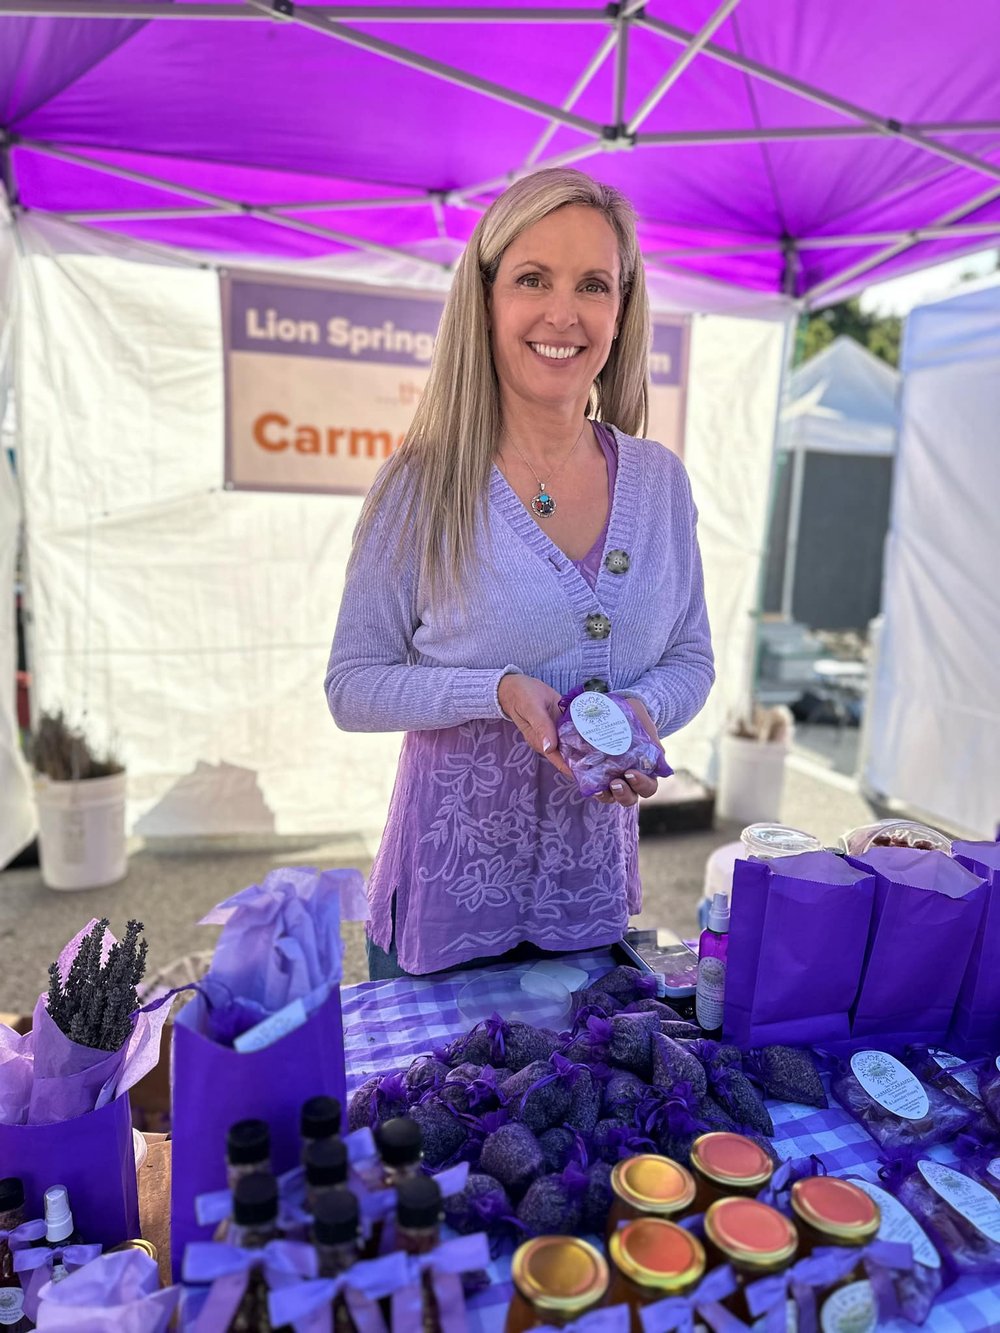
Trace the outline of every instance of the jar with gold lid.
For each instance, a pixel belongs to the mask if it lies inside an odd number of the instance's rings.
[[[781,1273],[790,1266],[798,1251],[798,1236],[791,1221],[771,1206],[752,1198],[728,1197],[712,1202],[705,1215],[704,1227],[710,1258],[731,1265],[737,1281],[736,1291],[720,1303],[741,1319],[749,1322],[750,1314],[743,1288],[763,1277]]]
[[[697,1186],[695,1211],[702,1212],[717,1199],[730,1196],[755,1197],[770,1181],[774,1167],[773,1160],[763,1147],[744,1135],[726,1131],[702,1134],[693,1143],[690,1150],[690,1167]]]
[[[612,1233],[608,1246],[612,1269],[610,1305],[626,1304],[630,1311],[631,1333],[642,1333],[641,1311],[643,1307],[670,1296],[681,1296],[693,1290],[705,1273],[706,1259],[704,1248],[698,1237],[671,1221],[653,1217],[639,1217],[626,1222]]]
[[[796,1181],[792,1187],[790,1200],[805,1255],[821,1247],[842,1247],[859,1250],[875,1238],[881,1223],[880,1207],[868,1194],[850,1181],[831,1176],[816,1176]],[[840,1265],[840,1273],[817,1292],[815,1299],[821,1333],[869,1333],[877,1327],[877,1301],[859,1254],[857,1263]]]
[[[506,1333],[523,1333],[530,1328],[549,1325],[558,1327],[569,1323],[599,1305],[607,1294],[609,1279],[607,1260],[595,1247],[580,1238],[564,1236],[542,1236],[522,1243],[514,1253],[511,1269],[514,1292],[507,1314]]]
[[[607,1233],[609,1237],[623,1221],[649,1216],[676,1221],[693,1211],[696,1190],[694,1178],[685,1167],[669,1158],[653,1154],[642,1154],[617,1162],[611,1173],[612,1205],[608,1215]]]

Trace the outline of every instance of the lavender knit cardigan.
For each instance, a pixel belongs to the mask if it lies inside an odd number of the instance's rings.
[[[488,521],[480,535],[464,611],[455,597],[445,596],[431,604],[418,583],[415,552],[410,546],[401,562],[395,556],[402,506],[384,503],[348,575],[325,682],[329,707],[338,726],[345,731],[413,731],[451,727],[477,719],[503,719],[496,692],[502,675],[515,670],[541,679],[563,694],[589,680],[642,699],[662,736],[675,732],[700,711],[715,678],[691,488],[681,460],[658,443],[627,436],[614,428],[618,467],[602,565],[594,589],[545,533],[494,466],[489,487]]]

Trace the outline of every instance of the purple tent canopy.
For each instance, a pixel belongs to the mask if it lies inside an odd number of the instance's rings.
[[[0,170],[13,203],[144,240],[213,254],[311,258],[359,249],[451,263],[485,205],[513,175],[547,163],[572,163],[625,190],[637,205],[648,266],[763,293],[787,293],[820,305],[894,274],[984,247],[1000,239],[1000,3],[996,0],[830,0],[653,0],[611,5],[511,0],[502,5],[306,4],[288,1],[0,0]]]

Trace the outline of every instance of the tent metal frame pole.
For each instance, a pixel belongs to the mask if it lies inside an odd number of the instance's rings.
[[[905,241],[915,243],[931,240],[963,239],[980,237],[988,241],[991,236],[1000,237],[1000,218],[992,222],[971,224],[956,227],[936,226],[906,230],[813,237],[794,238],[797,250],[815,250],[862,247]],[[779,253],[784,248],[779,238],[772,240],[749,240],[744,243],[680,247],[644,252],[644,259],[680,259],[690,257],[721,256],[760,253]]]
[[[781,613],[784,618],[792,620],[796,563],[804,486],[805,450],[801,448],[790,450],[792,471],[790,483],[789,507],[783,565],[782,570]]]
[[[616,46],[611,118],[612,126],[621,127],[624,122],[624,110],[627,92],[629,67],[628,63],[629,29],[632,19],[620,13],[616,23]]]
[[[452,197],[463,202],[470,200],[476,196],[506,188],[515,181],[537,170],[550,167],[569,165],[601,152],[604,147],[604,141],[596,140],[591,143],[582,145],[527,167],[520,168],[483,182],[479,182],[452,192]]]
[[[626,134],[635,134],[638,128],[647,118],[696,57],[718,28],[722,25],[737,6],[741,0],[723,0],[723,2],[687,44],[685,49],[656,86],[639,107],[626,127]],[[621,122],[618,116],[615,123]]]
[[[694,147],[785,142],[884,137],[882,131],[865,123],[845,126],[781,127],[776,128],[690,131],[671,133],[636,134],[636,145],[642,147]],[[904,128],[919,133],[976,134],[1000,135],[1000,121],[962,123],[953,122],[924,122],[908,124]]]
[[[907,130],[901,122],[879,116],[863,108],[753,60],[711,43],[706,43],[700,52],[705,56],[730,66],[834,112],[869,125],[888,137],[894,138],[971,170],[995,179],[1000,179],[1000,166],[995,166],[961,150],[948,147],[911,130]],[[675,42],[688,43],[694,35],[684,29],[643,13],[635,18],[636,23]]]
[[[919,243],[909,239],[904,239],[889,246],[807,289],[800,298],[810,306],[816,299],[892,259]],[[950,222],[958,220],[1000,198],[1000,187],[996,187],[939,216],[930,225],[934,227],[947,227]]]
[[[323,35],[356,47],[431,76],[547,119],[552,119],[599,138],[603,128],[595,122],[454,67],[421,55],[402,47],[337,23],[314,18],[311,9],[298,7],[285,17],[271,8],[272,0],[245,0],[249,4],[286,22],[310,29]]]
[[[605,37],[601,45],[563,102],[563,110],[571,110],[598,72],[610,53],[614,50],[617,42],[617,34],[613,32]],[[559,122],[551,121],[543,131],[522,164],[520,170],[527,171],[537,160],[560,127]]]
[[[553,23],[604,25],[612,21],[603,8],[560,9],[556,8],[461,7],[425,6],[410,8],[398,5],[317,5],[309,7],[312,14],[336,22],[394,22],[418,24],[451,23],[513,23],[520,24]],[[0,16],[30,16],[60,18],[208,21],[263,21],[281,16],[231,4],[200,4],[151,0],[147,3],[136,3],[131,0],[0,0]]]
[[[435,269],[447,271],[449,266],[439,261],[427,259],[402,249],[327,228],[321,227],[277,214],[260,214],[251,209],[249,215],[275,226],[324,239],[333,240],[350,248],[363,250],[395,259],[401,259]]]

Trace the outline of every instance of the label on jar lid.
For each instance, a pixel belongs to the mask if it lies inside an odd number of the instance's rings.
[[[870,1333],[877,1328],[877,1307],[871,1283],[865,1279],[850,1283],[833,1291],[823,1304],[820,1314],[820,1328],[823,1333]]]
[[[869,1050],[857,1052],[851,1057],[850,1064],[852,1072],[865,1091],[881,1106],[903,1119],[916,1120],[924,1118],[929,1112],[929,1100],[923,1085],[901,1062],[885,1052]]]
[[[570,701],[570,716],[579,733],[590,745],[608,755],[622,755],[629,749],[632,743],[632,730],[627,716],[617,703],[606,695],[592,691],[585,691]]]
[[[930,1268],[940,1268],[941,1263],[940,1256],[922,1228],[905,1207],[893,1195],[864,1179],[851,1177],[852,1182],[872,1198],[879,1206],[881,1217],[878,1239],[882,1241],[905,1243],[911,1246],[915,1262]]]
[[[968,1221],[991,1242],[1000,1243],[1000,1200],[989,1190],[977,1182],[955,1170],[935,1161],[925,1159],[918,1163],[918,1169],[925,1180],[952,1208]]]
[[[938,1049],[930,1048],[929,1053],[934,1061],[941,1069],[950,1071],[964,1065],[965,1061],[946,1051]],[[978,1083],[975,1075],[971,1069],[962,1069],[961,1071],[952,1075],[958,1084],[978,1099]]]

